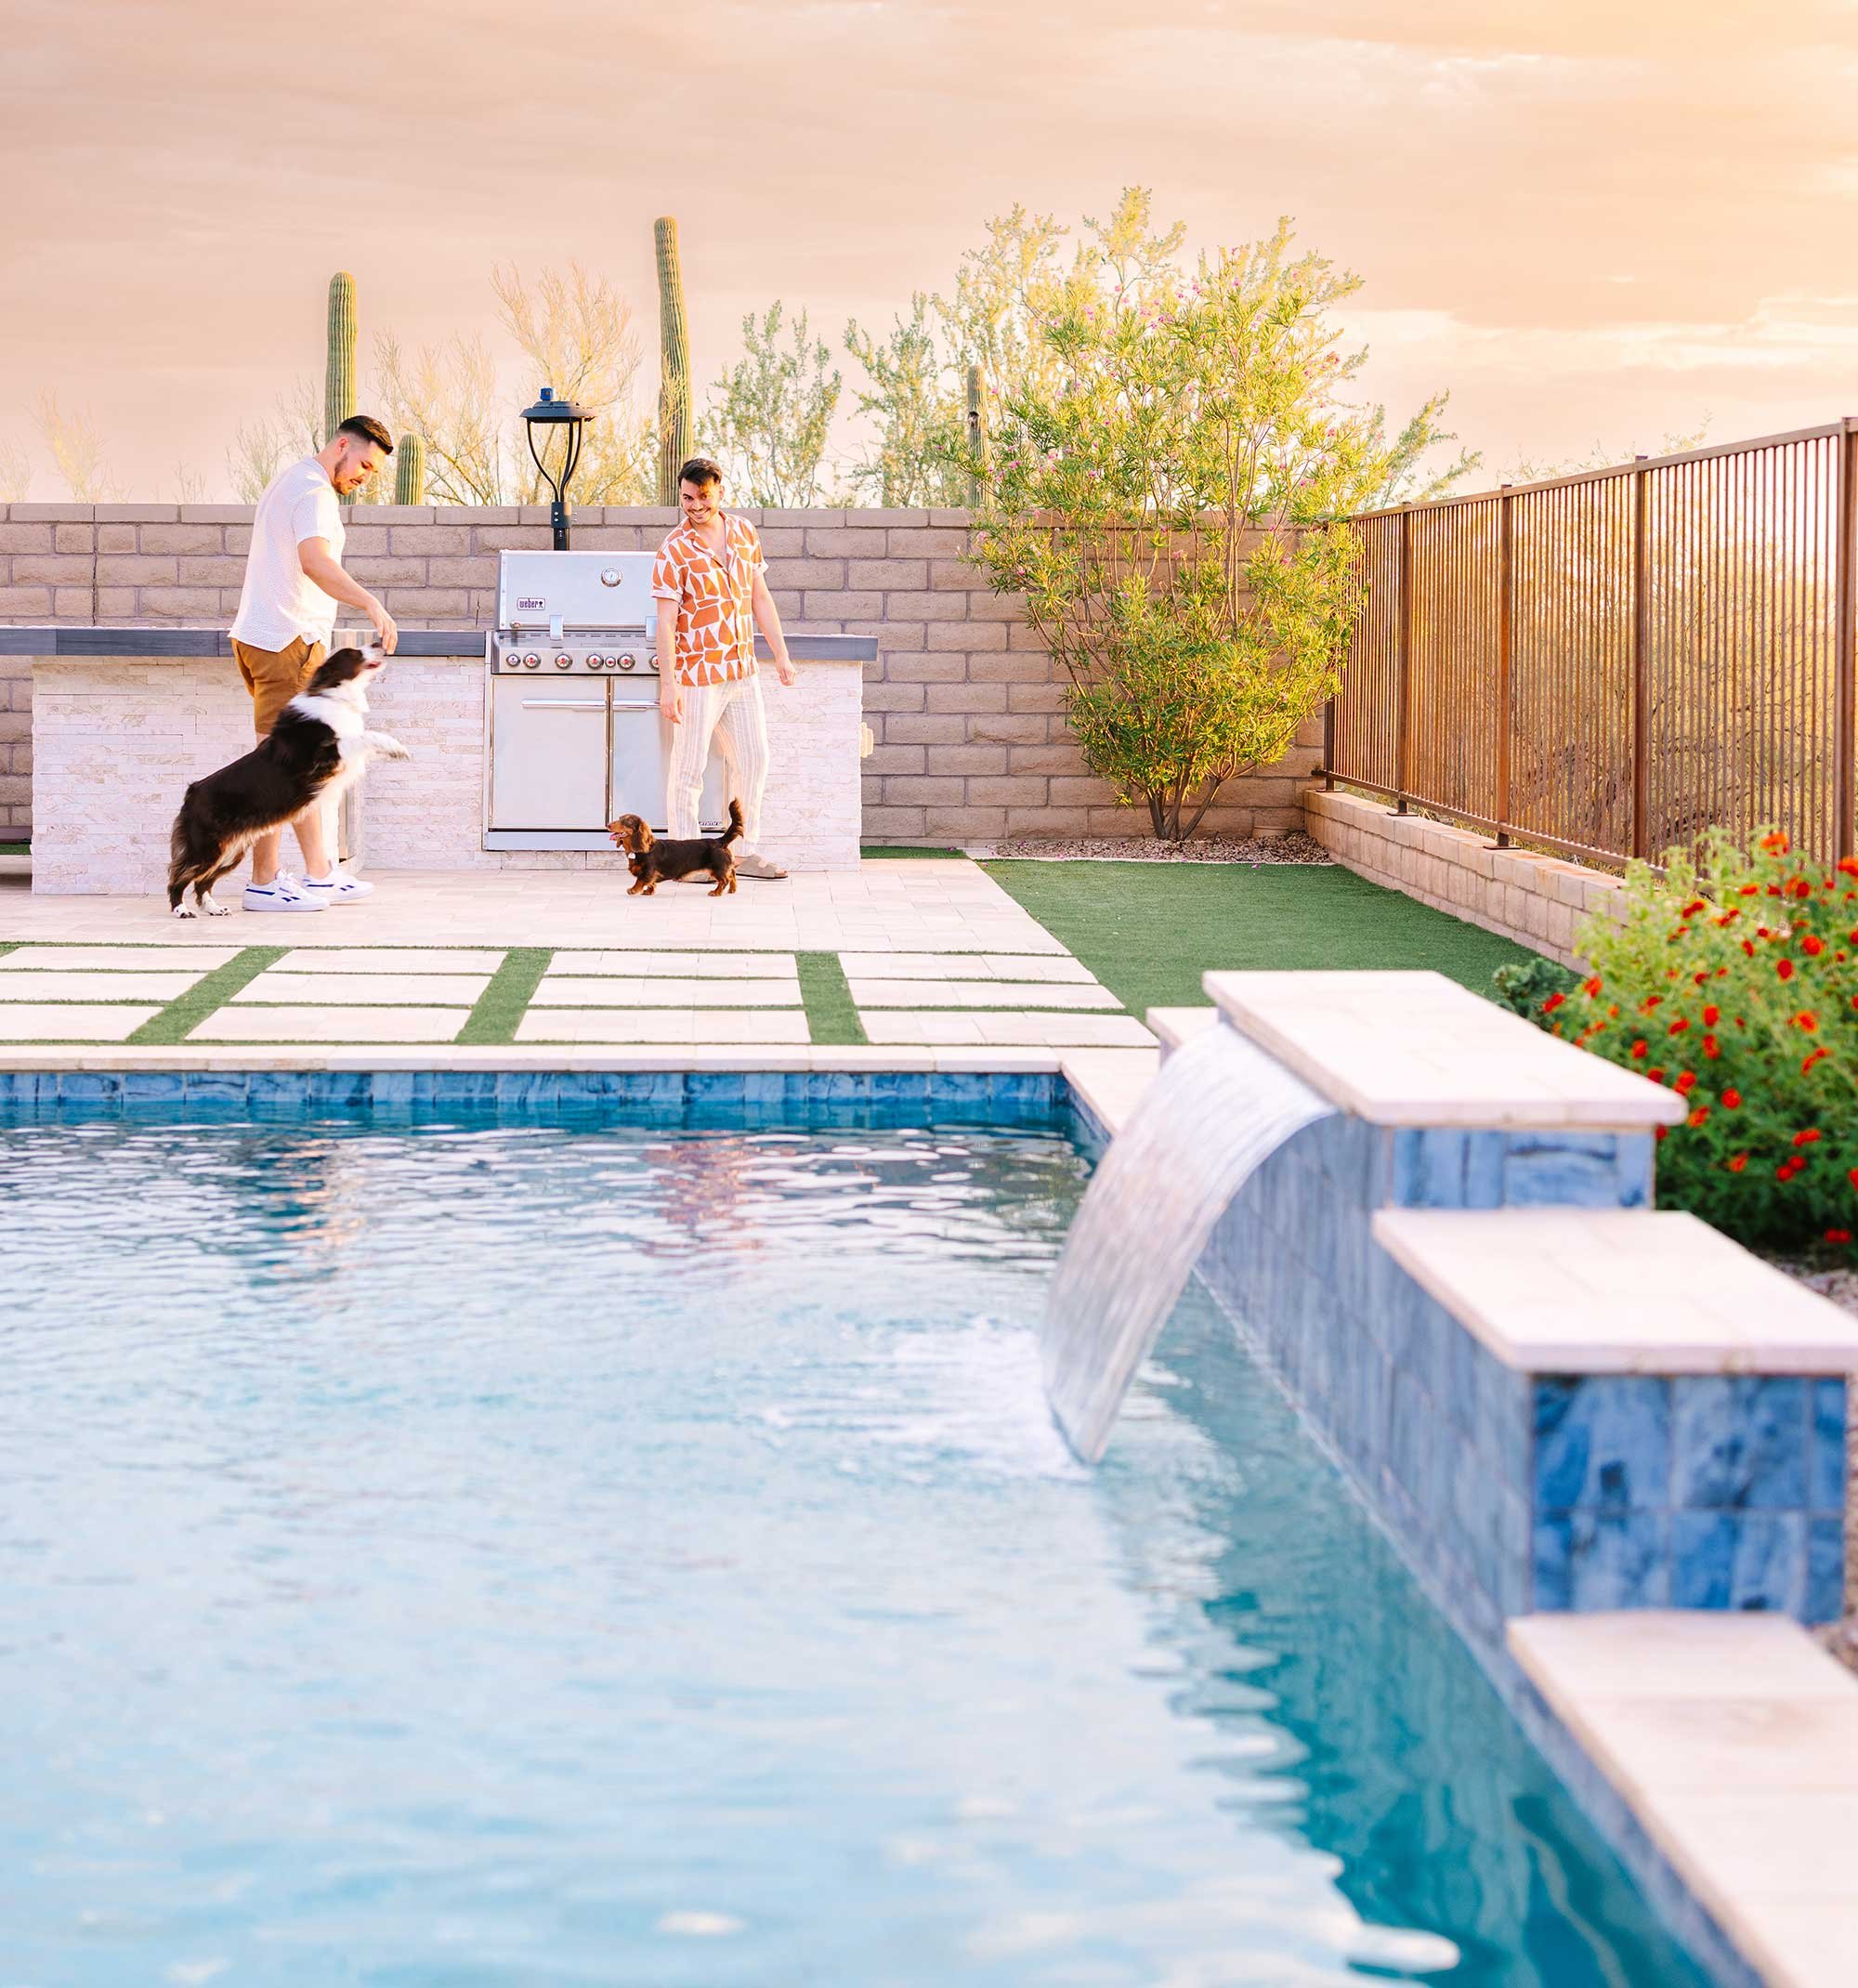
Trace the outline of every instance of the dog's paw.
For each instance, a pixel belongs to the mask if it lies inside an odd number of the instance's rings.
[[[230,915],[230,908],[209,896],[203,900],[203,908],[208,917],[223,917]]]
[[[197,915],[193,908],[186,903],[182,902],[172,907],[171,915],[178,919],[192,919]]]
[[[380,750],[383,755],[388,759],[401,761],[410,761],[413,755],[400,741],[389,735],[384,735]]]

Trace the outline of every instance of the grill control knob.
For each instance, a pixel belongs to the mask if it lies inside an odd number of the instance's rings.
[[[524,667],[532,670],[539,666],[539,657],[534,654],[529,654],[522,659]]]
[[[623,653],[617,658],[618,667],[622,671],[632,671],[635,666],[636,658],[631,653]]]
[[[572,658],[566,654],[557,654],[554,659],[555,667],[560,670],[566,670],[571,667]]]

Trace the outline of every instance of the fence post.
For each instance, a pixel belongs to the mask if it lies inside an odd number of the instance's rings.
[[[1333,693],[1324,705],[1322,754],[1323,760],[1324,791],[1334,791],[1336,783],[1334,762],[1335,722],[1335,697]]]
[[[1649,541],[1647,472],[1640,467],[1633,472],[1634,505],[1634,532],[1632,568],[1633,626],[1630,757],[1631,812],[1629,854],[1639,859],[1649,855],[1649,676],[1650,602],[1647,577]],[[1642,464],[1648,459],[1641,452],[1634,461]]]
[[[1498,722],[1496,809],[1496,847],[1509,847],[1508,827],[1511,810],[1511,656],[1514,577],[1513,572],[1513,521],[1511,485],[1503,484],[1499,500],[1500,539],[1500,583],[1498,696]]]
[[[1404,814],[1407,811],[1411,717],[1411,658],[1413,610],[1411,567],[1413,514],[1409,508],[1401,512],[1399,564],[1399,612],[1396,687],[1396,715],[1395,813]]]
[[[1858,530],[1858,416],[1843,417],[1839,446],[1836,567],[1837,623],[1833,766],[1835,860],[1854,854],[1854,615],[1858,613],[1854,561],[1858,561],[1858,546],[1854,546],[1854,530]]]

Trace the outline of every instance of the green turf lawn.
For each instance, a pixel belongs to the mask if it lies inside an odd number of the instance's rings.
[[[1151,1005],[1204,1005],[1201,974],[1209,969],[1433,969],[1483,994],[1497,966],[1534,957],[1522,947],[1359,877],[1342,867],[1007,860],[986,861],[987,871],[1139,1016]]]

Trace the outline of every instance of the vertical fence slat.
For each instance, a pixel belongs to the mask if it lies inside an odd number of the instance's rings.
[[[1414,609],[1412,569],[1413,512],[1407,510],[1400,515],[1398,614],[1398,656],[1396,687],[1395,811],[1404,814],[1407,809],[1407,785],[1410,772],[1411,660]]]
[[[1854,612],[1858,612],[1858,600],[1854,600],[1854,526],[1858,523],[1858,417],[1845,417],[1839,439],[1838,482],[1836,570],[1836,632],[1832,771],[1834,787],[1833,834],[1835,857],[1853,855],[1854,700]]]
[[[1642,859],[1648,853],[1649,829],[1650,598],[1647,571],[1649,544],[1648,473],[1642,467],[1633,472],[1633,540],[1631,591],[1633,623],[1630,761],[1631,812],[1630,854]]]

